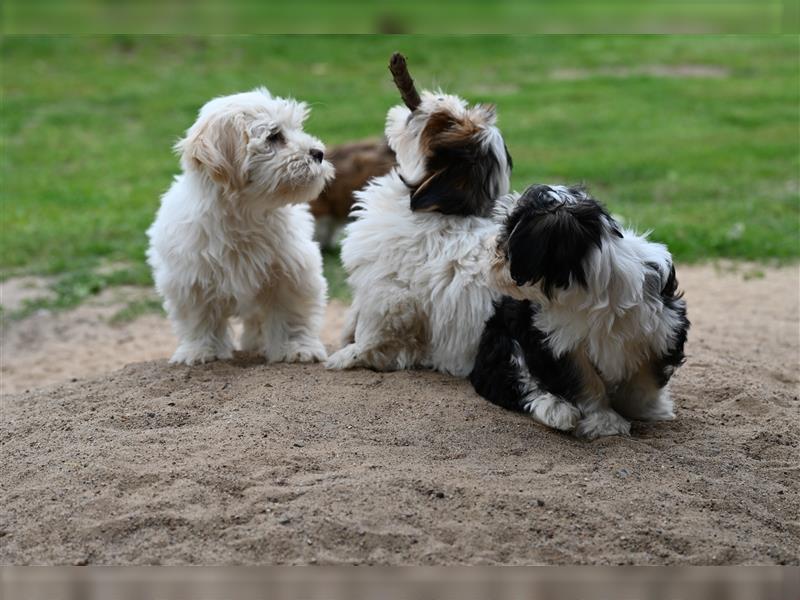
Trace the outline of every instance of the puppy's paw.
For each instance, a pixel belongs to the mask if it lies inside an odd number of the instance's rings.
[[[530,413],[535,420],[551,428],[563,431],[570,431],[574,429],[580,418],[580,412],[575,406],[549,393],[545,393],[534,397],[529,400],[525,406],[525,410]]]
[[[640,420],[647,421],[667,421],[674,420],[676,417],[674,411],[671,409],[667,410],[658,410],[650,411],[640,417]]]
[[[307,340],[300,342],[290,342],[287,347],[285,362],[299,362],[303,363],[318,362],[324,361],[327,357],[327,353],[321,341],[317,340]]]
[[[563,401],[553,405],[546,415],[547,425],[555,429],[563,431],[571,431],[575,428],[580,418],[580,413],[578,409],[569,403]]]
[[[641,412],[640,420],[655,421],[675,420],[674,405],[669,393],[667,390],[662,390],[656,400],[645,406]]]
[[[615,406],[613,407],[627,418],[638,421],[666,421],[675,419],[675,416],[673,403],[668,393],[662,393],[657,397],[647,399],[643,401],[628,400],[623,406]]]
[[[617,435],[626,436],[630,436],[630,423],[617,413],[611,410],[605,410],[591,413],[590,413],[578,422],[574,432],[575,436],[591,441],[600,437]]]
[[[329,357],[325,364],[325,369],[336,370],[341,370],[353,368],[357,364],[358,354],[355,344],[350,344],[336,352]]]
[[[203,364],[217,360],[225,360],[233,357],[233,352],[231,348],[225,347],[211,347],[201,344],[197,345],[191,344],[179,346],[169,361],[172,364],[185,364],[190,366],[198,364]]]

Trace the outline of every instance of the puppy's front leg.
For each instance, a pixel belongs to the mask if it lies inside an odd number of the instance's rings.
[[[579,349],[570,355],[579,371],[583,385],[582,395],[574,400],[582,415],[575,429],[575,435],[590,440],[605,436],[618,435],[628,436],[630,432],[630,423],[612,409],[605,384],[583,350]]]
[[[578,409],[564,400],[544,390],[536,379],[531,373],[524,354],[518,342],[512,340],[507,331],[487,326],[482,341],[478,359],[470,377],[475,388],[492,402],[504,407],[530,414],[535,421],[551,428],[563,431],[573,431],[580,416]]]
[[[199,293],[187,293],[177,299],[168,294],[164,305],[179,341],[179,345],[170,360],[171,363],[183,363],[189,365],[208,362],[218,359],[230,359],[234,353],[228,326],[228,308],[225,303],[206,299]]]
[[[309,273],[306,279],[297,284],[287,281],[278,282],[275,288],[264,293],[259,307],[243,319],[245,327],[242,342],[243,349],[261,352],[269,362],[317,362],[326,360],[327,354],[319,336],[324,316],[326,288],[326,283],[322,275]]]

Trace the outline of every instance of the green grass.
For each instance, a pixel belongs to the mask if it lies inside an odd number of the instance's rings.
[[[701,33],[762,33],[797,32],[797,19],[782,0],[696,0],[692,2],[676,2],[668,0],[616,0],[612,2],[588,2],[584,0],[560,0],[556,2],[532,2],[528,0],[386,0],[377,3],[366,0],[293,0],[289,2],[256,2],[244,0],[193,0],[192,4],[170,0],[138,0],[132,3],[113,0],[5,0],[3,30],[7,33],[36,33],[163,32],[182,33],[205,32],[312,33],[522,33],[552,32],[657,33],[678,32]]]
[[[164,314],[161,301],[157,299],[144,299],[128,302],[126,306],[114,314],[110,320],[110,324],[120,324],[130,322],[135,320],[139,317],[148,314]]]
[[[527,37],[500,36],[426,37],[333,36],[97,37],[4,37],[0,43],[2,66],[0,278],[20,273],[60,274],[58,295],[65,306],[115,283],[148,283],[144,233],[178,165],[169,148],[193,120],[199,106],[210,97],[266,84],[274,93],[306,99],[314,108],[306,129],[331,144],[381,133],[385,111],[398,100],[385,66],[390,52],[399,49],[407,53],[416,80],[423,87],[439,86],[472,100],[497,103],[502,128],[515,162],[514,186],[519,189],[533,182],[585,182],[612,211],[667,244],[680,262],[722,258],[794,261],[800,256],[800,185],[798,37],[794,36],[645,37],[571,36]],[[717,68],[720,77],[658,77],[646,74],[651,66],[702,65]],[[346,297],[346,287],[335,257],[326,256],[326,268],[333,297]],[[111,275],[97,275],[98,266],[109,262],[126,265]],[[577,70],[583,74],[578,80],[558,78]]]

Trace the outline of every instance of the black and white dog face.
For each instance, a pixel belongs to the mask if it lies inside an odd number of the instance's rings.
[[[390,146],[396,153],[400,175],[411,189],[411,210],[419,212],[437,212],[449,215],[474,216],[489,216],[496,198],[508,193],[512,161],[496,123],[496,109],[489,105],[468,106],[464,100],[456,96],[423,91],[421,105],[413,111],[402,105],[395,106],[388,112],[385,133]]]
[[[519,299],[549,300],[557,290],[565,290],[574,285],[587,286],[587,263],[592,252],[599,252],[605,240],[612,236],[618,238],[622,237],[620,229],[603,207],[580,186],[567,186],[531,185],[520,195],[509,195],[500,200],[495,211],[497,217],[504,221],[497,243],[497,258],[493,271],[495,282],[503,293]]]

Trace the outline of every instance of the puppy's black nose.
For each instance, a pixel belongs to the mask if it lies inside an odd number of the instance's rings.
[[[324,157],[324,154],[322,150],[316,149],[312,149],[308,152],[313,158],[316,162],[321,163]]]

